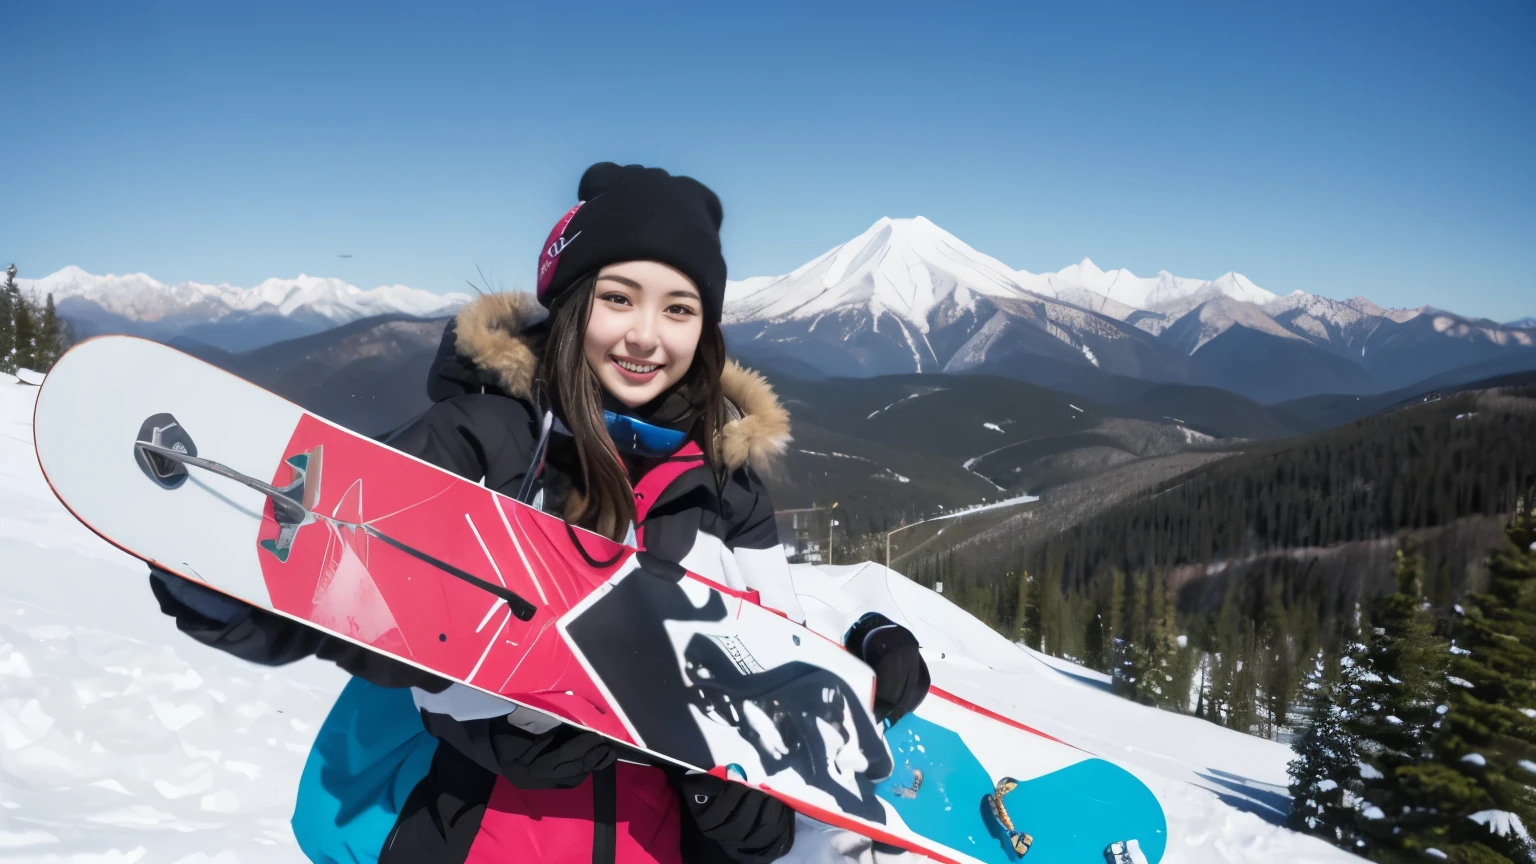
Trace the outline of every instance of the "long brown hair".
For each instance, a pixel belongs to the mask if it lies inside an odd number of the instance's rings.
[[[539,370],[539,388],[554,400],[561,418],[574,437],[581,473],[565,504],[565,520],[621,542],[636,514],[631,481],[605,426],[601,385],[585,358],[584,339],[593,306],[597,273],[593,271],[572,284],[554,308]],[[717,322],[706,320],[693,361],[684,377],[658,399],[675,392],[683,395],[689,407],[682,424],[704,452],[705,461],[718,473],[722,431],[727,421],[727,405],[720,381],[726,360],[724,336]]]

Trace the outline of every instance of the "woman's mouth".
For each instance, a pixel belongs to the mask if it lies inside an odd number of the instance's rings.
[[[626,379],[635,383],[646,383],[653,379],[660,370],[664,368],[664,364],[657,364],[643,363],[614,356],[610,356],[610,360]]]

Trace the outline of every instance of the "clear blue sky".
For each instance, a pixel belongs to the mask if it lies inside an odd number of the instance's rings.
[[[1211,278],[1232,269],[1279,293],[1299,289],[1405,307],[1425,303],[1502,320],[1536,313],[1536,51],[1536,4],[1527,0],[1238,3],[576,3],[288,3],[12,2],[0,3],[0,257],[36,277],[73,263],[93,272],[147,272],[160,280],[252,284],[267,276],[332,275],[365,287],[397,282],[438,291],[463,290],[481,267],[497,288],[528,288],[544,234],[573,200],[580,170],[596,160],[650,163],[701,178],[722,195],[730,277],[783,273],[859,233],[880,217],[922,215],[1011,266],[1042,272],[1090,257],[1101,266]]]

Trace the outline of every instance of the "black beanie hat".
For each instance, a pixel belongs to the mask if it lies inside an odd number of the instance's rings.
[[[692,177],[674,176],[661,169],[605,162],[592,165],[583,173],[578,190],[578,203],[556,223],[540,253],[536,294],[540,304],[549,309],[576,280],[611,263],[635,260],[657,261],[675,267],[693,282],[701,295],[707,320],[720,321],[727,272],[718,234],[723,217],[721,204],[715,193]]]

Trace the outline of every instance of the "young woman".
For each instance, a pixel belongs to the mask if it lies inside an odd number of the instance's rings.
[[[755,596],[764,604],[803,622],[760,473],[789,442],[789,418],[764,379],[728,360],[719,323],[727,273],[718,238],[723,211],[716,195],[697,181],[653,168],[600,163],[584,172],[576,205],[556,224],[540,254],[536,296],[491,293],[469,304],[447,328],[428,381],[433,407],[385,440],[391,446],[620,541],[642,532],[648,553]],[[193,638],[255,662],[276,665],[312,655],[335,662],[354,675],[319,734],[298,795],[293,827],[312,860],[404,862],[577,861],[774,861],[794,845],[796,817],[777,800],[741,785],[660,766],[600,736],[425,673],[157,570],[151,584],[164,609]],[[929,678],[911,633],[879,616],[867,616],[848,631],[847,646],[877,670],[877,710],[893,718],[913,709],[926,693]],[[652,471],[669,481],[645,498]]]

